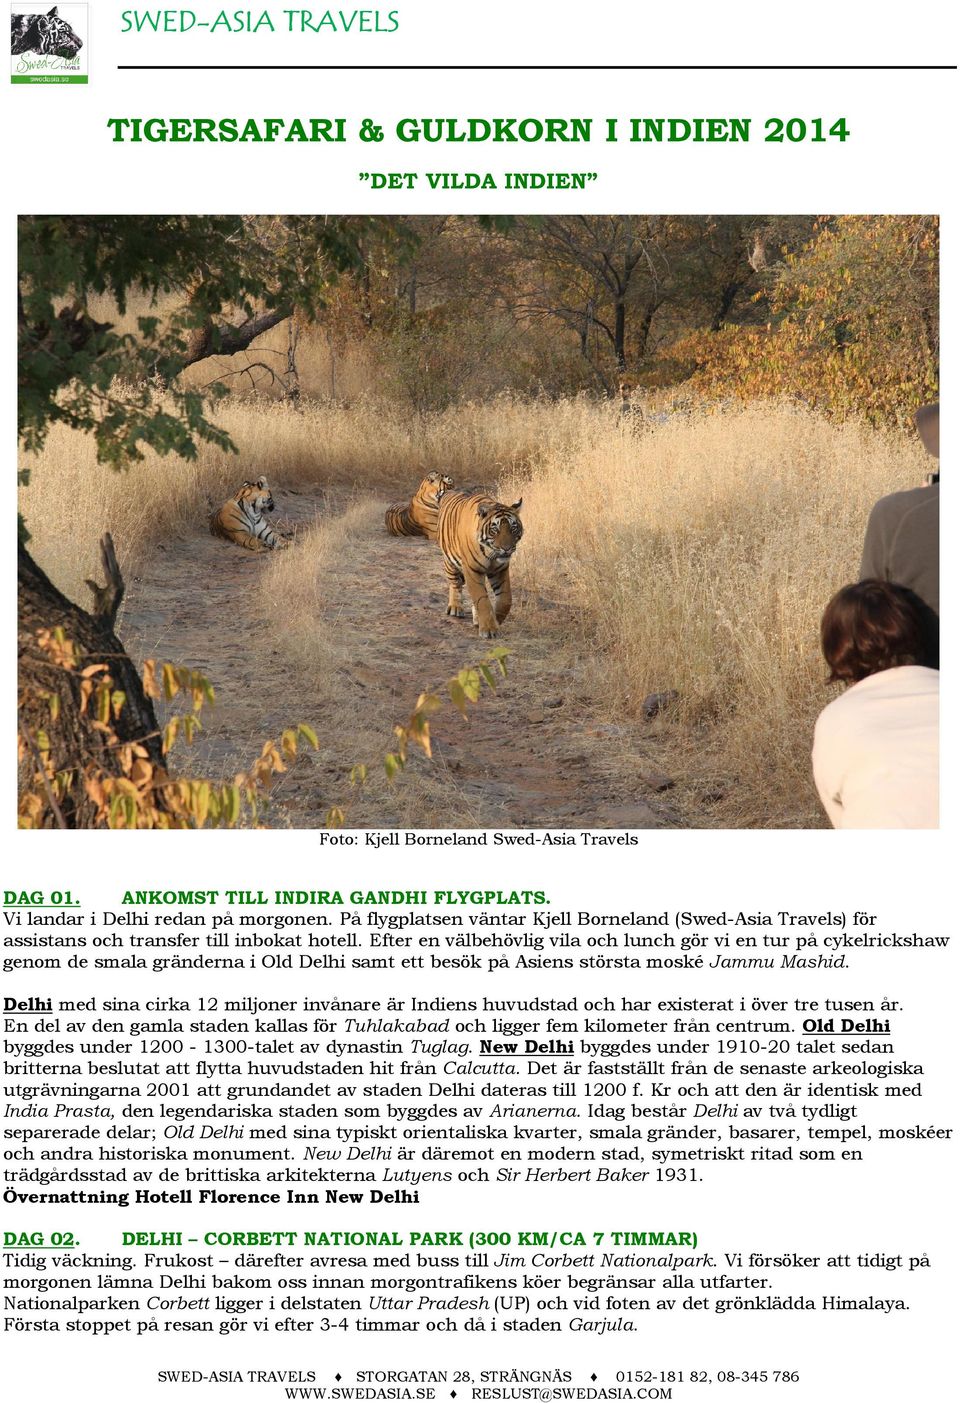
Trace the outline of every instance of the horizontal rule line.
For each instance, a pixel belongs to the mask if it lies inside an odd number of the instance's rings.
[[[464,71],[503,71],[526,72],[537,71],[584,72],[595,71],[614,72],[637,71],[910,71],[956,71],[956,64],[928,65],[893,64],[889,65],[566,65],[424,65],[420,64],[392,65],[299,64],[295,65],[263,64],[241,64],[219,65],[200,64],[138,65],[117,65],[118,71],[360,71],[368,72],[405,71],[459,72]]]

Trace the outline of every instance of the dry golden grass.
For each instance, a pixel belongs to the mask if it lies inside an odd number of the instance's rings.
[[[759,406],[679,417],[641,433],[584,432],[563,458],[543,464],[525,487],[525,538],[517,559],[517,583],[556,596],[572,607],[595,661],[599,687],[613,710],[636,715],[646,694],[673,688],[681,694],[675,772],[692,783],[724,794],[723,822],[735,826],[809,825],[820,820],[810,780],[809,752],[813,721],[828,699],[818,645],[819,618],[830,594],[857,576],[865,522],[872,502],[887,492],[919,484],[929,465],[918,443],[898,434],[883,435],[855,424],[837,425],[792,406]]]
[[[647,692],[676,688],[682,700],[673,735],[673,770],[692,794],[709,785],[726,796],[714,822],[751,826],[809,825],[818,819],[809,778],[809,745],[814,716],[827,699],[816,642],[823,603],[836,588],[856,577],[866,515],[877,496],[920,482],[929,464],[914,439],[830,422],[790,405],[768,405],[677,415],[639,430],[624,426],[613,406],[583,398],[559,402],[505,397],[424,417],[362,399],[347,407],[310,403],[300,412],[267,399],[227,401],[218,416],[240,449],[239,458],[202,449],[196,464],[152,458],[123,477],[95,465],[88,442],[67,433],[53,433],[21,501],[37,557],[58,584],[81,602],[101,531],[112,529],[122,559],[130,560],[156,536],[191,532],[241,479],[263,473],[278,487],[318,490],[333,483],[401,495],[426,468],[443,467],[461,484],[498,482],[509,499],[523,491],[525,534],[513,571],[516,585],[563,604],[582,640],[584,666],[595,677],[597,708],[615,716],[636,715]],[[303,667],[323,676],[337,640],[315,629],[316,550],[333,560],[350,542],[350,521],[322,529],[310,549],[270,563],[270,579],[304,621],[283,646],[303,650]],[[366,754],[364,736],[348,752]]]
[[[111,530],[122,560],[134,559],[146,544],[160,537],[192,531],[246,479],[265,474],[273,485],[299,489],[321,488],[329,484],[376,481],[400,487],[406,483],[415,451],[411,426],[393,422],[369,405],[348,409],[312,405],[299,412],[284,404],[264,399],[236,399],[223,405],[216,419],[230,434],[239,454],[224,453],[201,443],[194,462],[147,453],[145,460],[122,474],[96,463],[92,441],[65,429],[53,429],[39,463],[25,458],[22,465],[31,467],[31,484],[20,493],[20,507],[32,536],[31,550],[56,583],[71,596],[81,599],[84,580],[97,558],[97,541],[104,530]],[[70,502],[68,527],[64,519],[63,503]]]

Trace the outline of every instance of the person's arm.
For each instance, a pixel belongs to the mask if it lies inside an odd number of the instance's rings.
[[[858,579],[889,579],[890,543],[890,523],[887,499],[882,499],[876,503],[871,511],[866,530]]]

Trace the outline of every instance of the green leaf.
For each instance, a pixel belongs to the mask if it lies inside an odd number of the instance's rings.
[[[415,713],[424,715],[428,715],[432,714],[441,708],[443,704],[440,698],[433,694],[424,693],[420,695],[415,709]]]
[[[192,796],[194,812],[197,819],[198,826],[202,828],[206,821],[210,807],[211,787],[207,781],[196,782],[193,788]]]
[[[241,796],[239,787],[235,784],[224,786],[222,793],[222,815],[225,825],[231,828],[235,826],[239,819],[241,810]]]
[[[507,664],[506,659],[510,654],[510,650],[501,646],[497,646],[491,650],[488,656],[488,660],[495,663],[504,677],[507,677]]]
[[[102,724],[107,724],[110,718],[111,698],[111,689],[106,685],[102,685],[97,689],[96,698],[97,720]]]
[[[466,698],[470,701],[476,703],[479,698],[481,682],[479,674],[476,669],[471,668],[462,670],[457,676]]]

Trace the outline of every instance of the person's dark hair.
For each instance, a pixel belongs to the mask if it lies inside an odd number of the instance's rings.
[[[878,672],[906,665],[930,665],[929,631],[922,602],[910,589],[880,580],[865,580],[847,586],[836,593],[826,606],[821,623],[821,647],[830,671],[829,681],[857,682]]]

